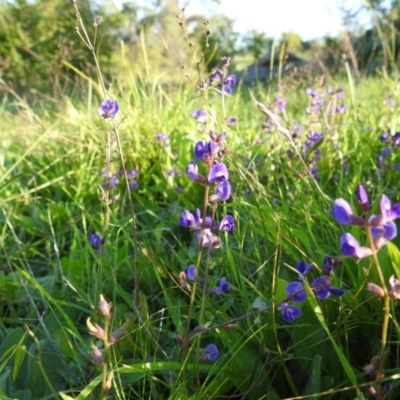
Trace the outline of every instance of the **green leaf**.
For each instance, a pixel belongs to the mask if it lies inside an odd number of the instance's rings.
[[[303,392],[303,395],[308,395],[318,393],[321,391],[321,364],[322,358],[320,355],[316,354],[313,358],[308,382]],[[319,396],[316,396],[312,398],[315,400],[319,400]]]
[[[12,378],[14,382],[15,381],[19,375],[20,369],[25,358],[26,352],[26,347],[27,346],[24,345],[16,347],[15,356],[13,370],[13,374]]]
[[[392,265],[398,279],[399,278],[400,280],[400,252],[397,246],[391,242],[387,242],[387,248],[390,259],[392,263]]]

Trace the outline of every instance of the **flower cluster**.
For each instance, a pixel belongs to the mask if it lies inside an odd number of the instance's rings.
[[[389,198],[385,195],[381,195],[380,206],[380,215],[369,215],[370,205],[367,193],[362,185],[359,185],[356,191],[358,202],[361,209],[365,214],[365,218],[355,215],[350,204],[345,200],[341,198],[335,200],[333,210],[333,215],[338,222],[343,225],[350,225],[364,227],[370,231],[374,240],[370,245],[376,250],[380,249],[389,241],[393,239],[397,236],[397,227],[394,220],[400,217],[400,203],[396,204],[392,206]],[[344,233],[340,239],[341,253],[346,256],[354,256],[360,258],[371,256],[374,250],[370,247],[362,247],[359,243],[350,233]]]
[[[197,267],[193,264],[184,270],[179,274],[179,280],[182,287],[186,290],[190,291],[191,289],[190,285],[187,280],[195,281],[200,283],[204,283],[204,279],[197,275]],[[230,289],[230,284],[227,282],[226,277],[221,277],[218,281],[217,286],[209,289],[209,294],[215,294],[219,295],[224,292],[228,292]]]
[[[106,178],[106,182],[103,183],[102,186],[105,189],[111,188],[116,189],[120,181],[119,177],[124,174],[123,173],[122,169],[118,169],[118,171],[114,174],[109,177],[108,169],[104,168],[100,173],[100,177]],[[132,190],[136,189],[138,187],[139,183],[136,178],[137,178],[140,172],[136,169],[127,169],[126,173],[129,183],[129,189]]]
[[[200,175],[197,163],[193,160],[189,162],[186,172],[189,178],[200,183],[214,187],[215,191],[209,197],[208,202],[226,201],[230,198],[231,192],[228,169],[222,161],[224,153],[222,146],[222,142],[226,136],[226,132],[217,135],[211,129],[210,134],[210,141],[200,141],[196,143],[194,150],[194,155],[197,160],[202,161],[209,166],[208,177]],[[202,248],[216,248],[220,247],[220,239],[213,235],[212,231],[230,231],[234,230],[234,224],[233,217],[229,215],[225,216],[218,226],[211,216],[206,216],[202,218],[200,210],[198,208],[195,213],[185,210],[182,214],[179,221],[180,225],[188,228],[197,230],[197,237]]]
[[[222,57],[220,61],[219,66],[213,68],[211,72],[210,85],[217,88],[220,92],[224,94],[228,94],[228,95],[232,93],[232,86],[236,84],[236,76],[233,74],[226,76],[226,71],[230,64],[230,57]]]
[[[398,148],[400,148],[400,132],[397,132],[392,135],[388,132],[386,132],[380,135],[379,140],[385,145],[382,149],[380,154],[377,156],[376,161],[379,168],[383,168],[384,167],[389,168],[390,165],[388,160],[393,153],[395,157],[394,169],[400,172],[400,162],[396,162],[396,157],[398,154]],[[397,161],[400,161],[400,158],[397,158]]]
[[[282,315],[283,320],[290,323],[301,316],[302,312],[300,308],[289,304],[289,302],[297,303],[301,303],[306,300],[307,296],[304,286],[304,280],[306,279],[306,275],[312,267],[312,264],[307,264],[303,261],[300,261],[295,267],[299,274],[298,281],[288,283],[286,287],[286,297],[285,299],[278,308]],[[333,295],[338,296],[342,296],[344,293],[343,289],[335,288],[330,280],[329,276],[333,274],[333,268],[340,264],[339,260],[328,255],[324,259],[324,275],[313,280],[311,284],[311,289],[319,300],[324,300]]]

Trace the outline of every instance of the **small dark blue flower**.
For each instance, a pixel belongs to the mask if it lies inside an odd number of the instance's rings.
[[[213,362],[216,361],[219,355],[219,351],[216,345],[214,344],[208,344],[204,349],[200,358],[201,361],[209,361]]]
[[[282,303],[280,307],[277,309],[281,312],[283,320],[289,323],[291,323],[296,319],[300,317],[302,313],[301,309],[297,307],[289,305],[286,303]]]
[[[89,239],[89,243],[94,247],[99,247],[101,245],[102,241],[100,235],[96,233],[94,233],[90,235]]]
[[[333,285],[327,276],[321,276],[323,277],[316,278],[312,283],[311,287],[315,295],[318,299],[323,300],[329,297],[331,294],[337,296],[342,296],[345,292],[341,289],[333,287]]]

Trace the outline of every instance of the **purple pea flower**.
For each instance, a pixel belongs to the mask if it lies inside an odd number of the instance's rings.
[[[325,275],[330,275],[333,273],[333,269],[337,266],[341,264],[342,262],[340,259],[332,257],[333,256],[328,255],[326,256],[325,256],[323,260],[324,272]]]
[[[201,361],[209,361],[213,362],[217,360],[219,353],[219,351],[216,345],[214,344],[209,344],[204,349],[200,358]]]
[[[368,195],[364,187],[360,184],[357,188],[356,191],[356,195],[360,206],[364,212],[368,212],[370,210],[370,206],[369,202]]]
[[[230,85],[235,85],[236,83],[236,76],[233,74],[230,75],[226,78],[225,79],[224,84],[227,85],[232,86]]]
[[[195,119],[203,118],[207,116],[207,112],[206,111],[202,109],[197,109],[199,110],[195,110],[191,113],[191,117]]]
[[[356,239],[349,233],[346,233],[341,236],[340,242],[341,248],[341,253],[346,256],[355,256],[361,259],[369,256],[372,255],[372,250],[369,248],[360,246],[360,245]]]
[[[393,144],[396,147],[400,147],[400,132],[396,132],[393,136],[392,138]]]
[[[165,133],[158,133],[156,136],[156,140],[159,141],[165,141],[169,139],[169,135]]]
[[[89,243],[94,247],[98,247],[100,246],[102,241],[100,235],[96,233],[94,233],[90,235],[89,239]]]
[[[194,154],[196,159],[202,161],[208,162],[218,151],[220,147],[216,144],[212,142],[202,141],[200,141],[196,143],[194,150]]]
[[[202,183],[206,183],[206,178],[198,174],[198,167],[194,160],[190,161],[187,168],[186,167],[186,172],[189,178],[198,182]]]
[[[199,228],[201,225],[201,216],[200,211],[201,210],[197,209],[195,214],[192,214],[190,211],[186,210],[183,211],[179,220],[179,224],[182,226],[189,228]]]
[[[219,227],[219,231],[223,231],[230,232],[234,230],[235,228],[234,220],[232,216],[230,215],[226,215],[221,221]]]
[[[128,179],[133,179],[137,177],[139,173],[140,172],[136,169],[129,169],[131,170],[127,170],[126,173]]]
[[[312,267],[312,264],[307,264],[303,261],[301,261],[297,263],[296,267],[295,267],[297,271],[299,271],[301,275],[299,278],[299,280],[303,280],[303,279],[308,272],[309,272]]]
[[[119,104],[116,100],[106,99],[98,109],[98,114],[104,118],[105,119],[113,119],[118,112],[119,110]]]
[[[329,279],[328,277],[324,276],[317,278],[312,282],[312,289],[316,297],[321,300],[324,300],[330,296],[331,294],[339,297],[343,295],[344,291],[341,289],[333,287],[333,285]]]
[[[391,221],[395,219],[400,218],[400,203],[395,204],[392,208],[391,203],[391,202],[389,198],[385,195],[382,195],[380,203],[380,207],[381,215],[383,220],[382,223],[384,223],[387,221]]]
[[[354,215],[350,204],[345,200],[341,198],[335,200],[333,210],[333,215],[336,220],[341,224],[346,225],[353,225],[364,226],[364,219],[358,216]]]
[[[209,183],[220,182],[224,180],[228,180],[229,175],[228,172],[227,167],[222,163],[218,163],[212,167],[209,173],[208,178]]]
[[[195,279],[196,273],[196,266],[192,264],[187,268],[184,271],[185,274],[187,278],[193,281]]]
[[[384,147],[386,148],[383,148],[381,153],[382,157],[386,157],[390,155],[392,153],[392,149],[388,147]]]
[[[210,289],[210,293],[214,293],[218,295],[224,292],[226,292],[230,290],[230,286],[227,282],[225,277],[222,277],[219,281],[217,287],[215,288]]]
[[[229,182],[226,180],[222,180],[224,181],[219,182],[216,188],[216,192],[215,194],[210,196],[210,200],[211,202],[218,201],[224,201],[228,200],[231,194],[231,190]]]
[[[113,175],[108,181],[108,185],[113,188],[116,188],[119,182],[118,177],[115,175]]]
[[[305,301],[307,296],[302,283],[300,282],[291,282],[287,284],[286,288],[286,292],[287,298],[289,298],[295,303],[300,303]]]
[[[129,189],[130,191],[134,190],[139,186],[139,182],[135,180],[134,180],[130,182],[129,185]]]
[[[383,224],[384,225],[375,226],[371,228],[372,235],[373,235],[375,239],[374,243],[377,250],[378,250],[383,246],[389,241],[393,239],[397,236],[397,228],[396,224],[392,221],[388,221]]]
[[[282,303],[280,307],[278,307],[278,309],[282,314],[282,319],[287,322],[291,323],[296,319],[300,317],[302,313],[301,309],[297,307],[289,305],[286,303]]]
[[[226,118],[225,117],[226,123],[227,121],[228,126],[233,126],[237,124],[238,120],[236,116],[231,116]]]
[[[390,134],[386,132],[387,133],[382,133],[384,134],[380,135],[379,140],[384,143],[388,141],[390,137]]]

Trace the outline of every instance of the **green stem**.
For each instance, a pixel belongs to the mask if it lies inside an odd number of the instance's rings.
[[[387,338],[389,322],[390,312],[390,300],[384,277],[377,255],[377,250],[374,243],[374,239],[372,234],[371,227],[367,225],[366,227],[367,235],[370,247],[372,250],[372,257],[375,267],[380,283],[380,285],[383,290],[383,300],[384,304],[383,309],[383,316],[381,338],[381,346],[379,358],[379,364],[376,381],[377,385],[377,399],[379,399],[382,385],[382,380],[384,376],[384,369],[386,353]]]

